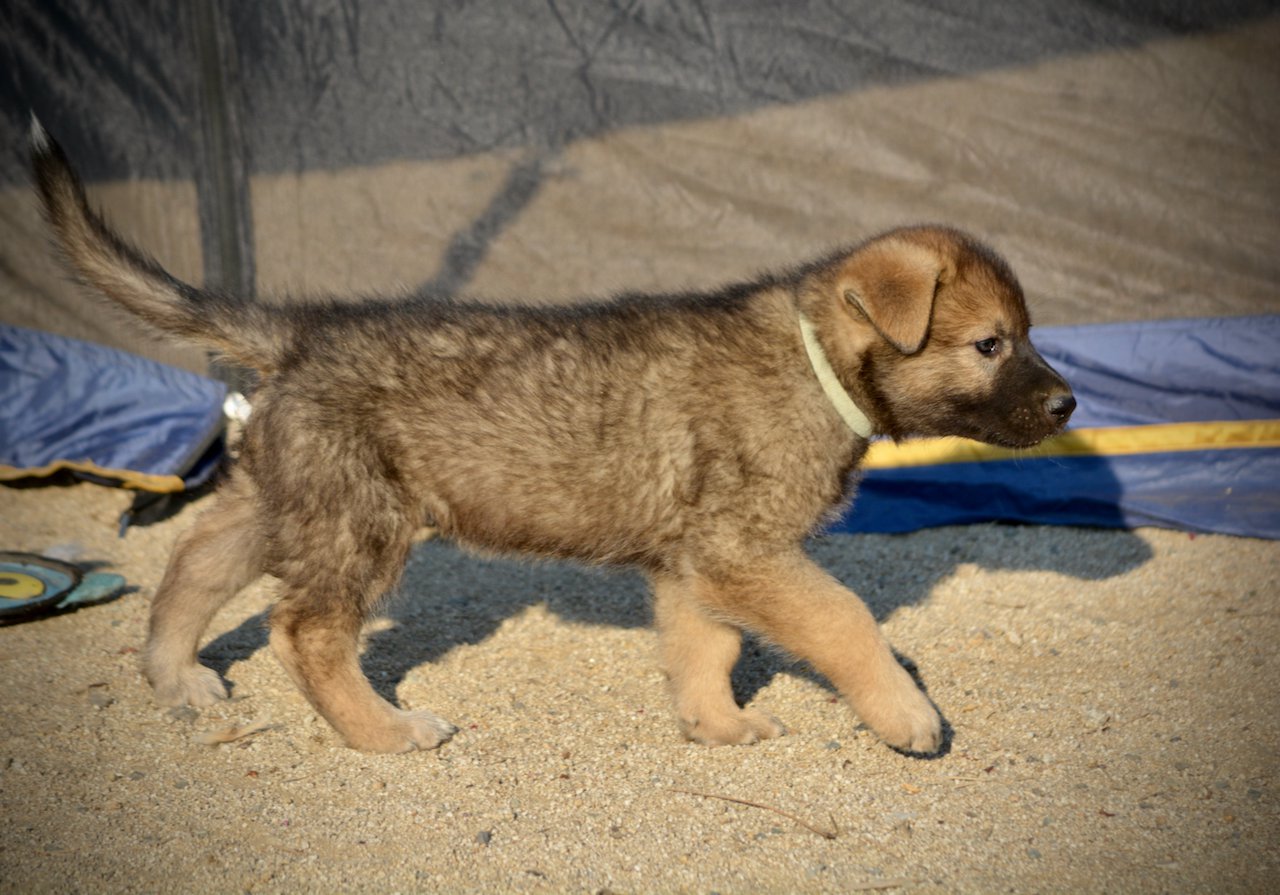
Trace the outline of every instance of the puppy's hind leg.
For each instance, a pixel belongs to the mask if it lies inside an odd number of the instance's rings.
[[[197,662],[198,641],[215,613],[233,596],[261,575],[263,566],[263,542],[257,522],[258,511],[253,484],[243,473],[235,473],[215,498],[216,503],[199,517],[193,527],[180,538],[152,603],[144,667],[158,702],[164,705],[206,706],[226,697],[226,690],[217,672]]]
[[[654,576],[655,619],[659,635],[663,664],[667,674],[679,723],[687,738],[708,745],[747,744],[782,735],[785,729],[776,719],[754,709],[740,708],[734,699],[730,677],[741,650],[741,630],[711,616],[694,600],[687,583],[676,577]]]
[[[404,711],[393,706],[376,693],[359,667],[358,636],[366,615],[398,578],[413,536],[414,526],[385,516],[378,518],[312,519],[286,543],[305,545],[281,564],[281,600],[272,612],[270,641],[273,651],[312,705],[339,733],[350,747],[372,752],[394,753],[433,748],[448,740],[457,729],[429,711]]]

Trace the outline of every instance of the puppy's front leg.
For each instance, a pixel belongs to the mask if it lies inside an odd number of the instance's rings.
[[[736,619],[794,655],[809,662],[837,687],[858,715],[890,746],[917,753],[935,753],[942,743],[941,722],[936,710],[903,667],[897,662],[866,605],[798,550],[791,554],[755,562],[750,570],[700,579],[696,597],[722,616]]]
[[[689,582],[674,576],[655,576],[652,580],[655,604],[655,618],[664,668],[667,674],[678,719],[684,734],[690,739],[708,745],[746,744],[781,735],[785,729],[776,719],[754,709],[740,708],[733,697],[730,676],[741,650],[741,632],[738,628],[714,618],[694,601]]]

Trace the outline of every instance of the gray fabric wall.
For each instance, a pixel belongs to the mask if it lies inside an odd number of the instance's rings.
[[[60,277],[27,194],[21,142],[31,109],[63,141],[115,223],[182,277],[263,292],[367,291],[428,286],[524,300],[558,300],[620,289],[708,285],[802,258],[898,223],[937,219],[976,231],[997,243],[1021,273],[1042,323],[1245,312],[1279,308],[1280,122],[1280,5],[1274,3],[1034,2],[503,2],[161,3],[10,0],[0,14],[0,319],[114,344],[199,369],[200,353],[157,341],[79,294]]]

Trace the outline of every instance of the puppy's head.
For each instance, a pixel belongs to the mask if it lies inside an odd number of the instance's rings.
[[[957,435],[1008,447],[1029,447],[1062,430],[1076,405],[1068,384],[1043,360],[1027,338],[1030,322],[1021,288],[1007,264],[991,250],[959,232],[944,228],[921,227],[894,231],[859,247],[839,262],[833,272],[831,321],[851,348],[845,358],[856,370],[853,391],[860,394],[880,431],[893,437]]]

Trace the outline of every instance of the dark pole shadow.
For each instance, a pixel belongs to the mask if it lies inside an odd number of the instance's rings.
[[[549,163],[559,154],[553,151],[539,153],[525,158],[512,166],[504,183],[481,214],[467,228],[456,233],[444,254],[439,272],[431,279],[420,286],[419,293],[426,295],[456,295],[464,291],[487,254],[493,242],[509,224],[517,218],[536,196],[545,180]]]

